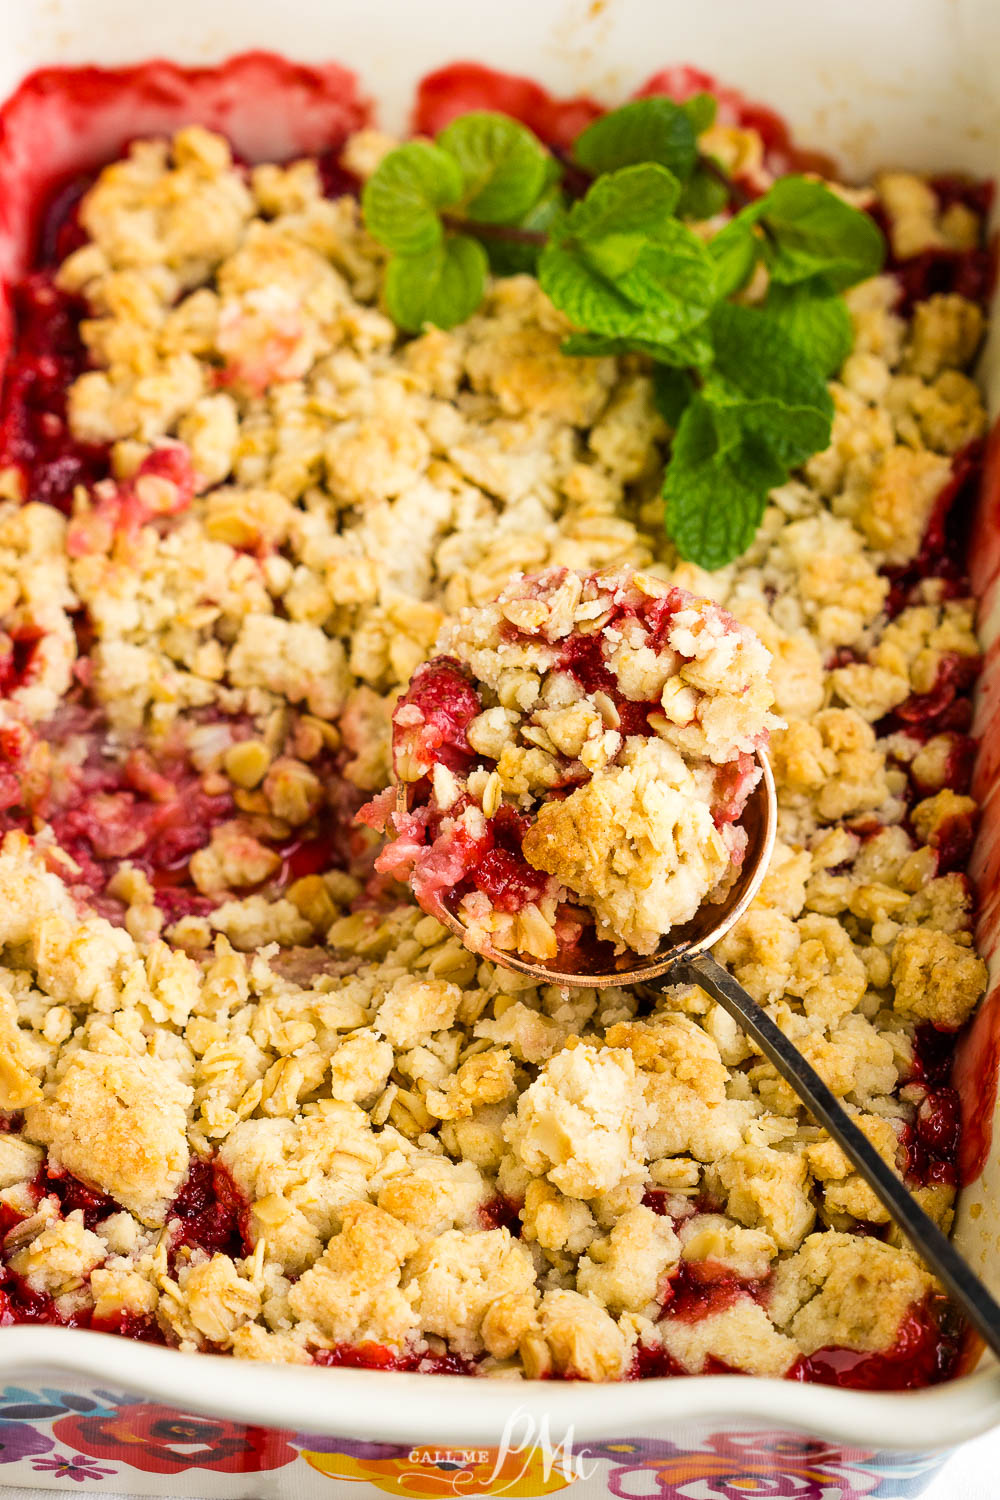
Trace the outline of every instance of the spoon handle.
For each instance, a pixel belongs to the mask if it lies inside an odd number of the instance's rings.
[[[1000,1358],[1000,1305],[957,1249],[925,1212],[866,1137],[818,1073],[746,990],[708,953],[680,960],[654,986],[660,988],[681,978],[700,986],[733,1017],[834,1139],[994,1353]]]

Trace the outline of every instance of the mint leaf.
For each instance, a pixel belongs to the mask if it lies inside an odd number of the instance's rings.
[[[609,236],[635,235],[653,239],[672,232],[673,214],[680,195],[680,183],[671,171],[652,163],[641,163],[608,173],[595,181],[584,198],[573,205],[566,219],[566,234],[580,240],[596,240]]]
[[[709,404],[700,396],[693,397],[680,420],[664,482],[665,526],[682,556],[709,570],[720,568],[747,550],[752,542],[765,509],[769,490],[784,480],[784,469],[754,432],[744,432],[735,426],[721,432]]]
[[[677,224],[672,214],[680,195],[680,185],[672,173],[653,163],[643,163],[609,173],[596,181],[582,200],[573,205],[566,218],[565,230],[559,237],[573,248],[579,248],[594,268],[615,283],[633,268],[647,244],[665,237],[670,242]]]
[[[842,295],[834,291],[826,278],[818,277],[790,286],[774,283],[770,286],[764,308],[804,357],[828,378],[837,372],[851,351],[853,344],[853,330],[850,315]]]
[[[649,309],[660,319],[669,317],[671,330],[668,343],[695,327],[704,320],[717,298],[715,266],[704,243],[675,219],[657,241],[646,246],[633,267],[618,278],[616,288],[640,308]]]
[[[635,265],[647,242],[643,236],[638,234],[609,235],[581,246],[582,253],[593,268],[614,283]]]
[[[388,153],[366,184],[362,194],[362,205],[365,222],[370,233],[390,250],[409,256],[427,252],[440,243],[443,232],[438,210],[456,203],[463,192],[463,177],[458,162],[447,152],[430,143],[415,141],[403,145]]]
[[[540,255],[538,273],[544,291],[578,329],[616,338],[671,345],[705,320],[714,300],[714,270],[703,242],[674,220],[663,226],[657,243],[647,242],[630,268],[613,279],[602,273],[590,257],[591,246],[574,249],[550,243]]]
[[[655,340],[659,329],[650,327],[651,319],[638,307],[617,290],[613,282],[607,279],[580,254],[551,244],[542,251],[538,265],[538,277],[542,288],[557,308],[563,311],[579,329],[623,339],[646,336]]]
[[[820,275],[826,276],[834,288],[843,289],[877,273],[884,263],[885,244],[881,233],[871,216],[851,207],[823,184],[796,175],[779,179],[764,197],[751,207],[754,215],[766,228],[765,257],[773,281],[789,285]]]
[[[716,371],[749,399],[766,398],[789,404],[811,404],[824,406],[830,402],[825,383],[814,371],[804,369],[801,357],[771,316],[760,308],[724,302],[714,310],[711,326],[716,349]]]
[[[405,331],[417,333],[428,323],[447,330],[471,316],[482,300],[488,267],[486,252],[478,241],[468,236],[454,235],[419,255],[397,255],[388,264],[384,287],[386,307],[394,322]]]
[[[562,343],[562,352],[568,355],[593,357],[597,356],[639,354],[647,356],[659,364],[684,369],[704,370],[710,365],[713,353],[712,345],[701,328],[696,328],[668,344],[634,338],[619,338],[582,332],[569,335]]]
[[[726,208],[730,197],[730,190],[725,181],[714,175],[702,165],[698,165],[684,186],[677,211],[679,217],[687,220],[700,221],[712,218]]]
[[[598,357],[623,355],[635,352],[641,352],[635,341],[627,339],[583,332],[578,332],[568,336],[561,345],[561,350],[564,354],[577,357]],[[649,347],[656,348],[656,344]]]
[[[807,361],[770,313],[760,309],[723,302],[715,309],[710,323],[715,345],[715,363],[703,386],[704,400],[738,422],[742,431],[755,433],[789,469],[801,463],[828,445],[833,417],[833,403],[821,373]]]
[[[705,91],[692,96],[682,103],[680,107],[689,119],[697,135],[701,134],[714,123],[717,111],[717,102],[713,95]]]
[[[574,144],[573,157],[578,164],[596,176],[638,163],[656,163],[670,170],[683,182],[690,175],[695,165],[697,127],[689,111],[668,98],[658,96],[633,101],[595,121],[583,131]],[[704,115],[704,106],[695,106],[695,117]]]
[[[725,180],[709,170],[705,157],[699,157],[689,178],[684,185],[677,211],[679,217],[686,220],[702,221],[713,217],[724,209],[729,202],[730,190]],[[710,93],[699,93],[686,100],[681,107],[690,120],[697,138],[714,123],[717,110],[717,101]]]
[[[514,223],[529,211],[545,188],[551,158],[531,131],[507,115],[486,111],[473,111],[456,119],[437,136],[437,145],[455,158],[463,175],[464,216],[474,221],[489,223]]]
[[[684,411],[694,394],[695,388],[691,377],[683,370],[668,368],[661,365],[655,370],[653,380],[655,405],[660,413],[672,428],[677,428]]]
[[[741,289],[748,282],[756,264],[760,249],[760,242],[749,223],[736,217],[708,242],[708,252],[715,265],[717,293],[721,299]]]

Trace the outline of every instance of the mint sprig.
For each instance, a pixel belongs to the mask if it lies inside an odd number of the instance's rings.
[[[543,290],[577,327],[605,337],[669,346],[704,321],[715,300],[713,262],[700,238],[672,215],[681,191],[673,173],[650,162],[626,167],[597,179],[584,197],[555,225],[539,258],[538,273]]]
[[[750,546],[771,490],[829,441],[834,407],[825,383],[851,350],[851,324],[841,292],[882,268],[885,246],[876,223],[820,182],[790,174],[752,202],[699,147],[699,137],[714,119],[715,100],[700,94],[682,105],[661,97],[638,100],[591,123],[577,139],[568,157],[556,157],[524,126],[502,114],[476,110],[455,120],[432,142],[412,141],[389,153],[365,186],[362,204],[367,229],[391,252],[384,284],[385,307],[402,331],[416,333],[429,323],[446,329],[470,317],[483,299],[488,273],[535,272],[545,293],[575,327],[563,349],[578,358],[637,353],[653,360],[656,398],[674,434],[663,483],[665,524],[681,555],[707,568],[720,568]],[[767,293],[745,306],[741,299],[762,264]],[[688,226],[726,212],[727,220],[714,235]]]

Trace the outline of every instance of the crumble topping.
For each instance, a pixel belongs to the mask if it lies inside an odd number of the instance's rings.
[[[649,1116],[632,1056],[616,1048],[598,1050],[585,1043],[576,1047],[568,1046],[540,1069],[538,1077],[519,1098],[516,1113],[503,1128],[517,1164],[527,1174],[543,1176],[568,1196],[585,1200],[597,1197],[634,1178],[640,1181],[645,1152],[644,1128]]]
[[[653,952],[661,937],[694,916],[703,900],[719,899],[740,846],[729,846],[714,824],[709,804],[699,799],[697,780],[680,757],[658,742],[644,741],[624,748],[618,765],[597,775],[562,801],[545,803],[521,844],[527,862],[552,874],[594,912],[600,936],[612,936],[635,953]]]
[[[71,1053],[64,1071],[46,1101],[30,1106],[24,1121],[27,1135],[48,1147],[50,1162],[98,1188],[132,1211],[143,1224],[160,1225],[187,1172],[189,1156],[186,1128],[192,1089],[181,1082],[172,1068],[154,1057],[105,1055],[83,1050]]]
[[[932,1280],[911,1257],[892,1252],[892,1248],[872,1238],[829,1232],[809,1236],[796,1253],[778,1267],[770,1302],[771,1317],[780,1329],[787,1330],[806,1355],[839,1343],[858,1350],[878,1351],[891,1344],[901,1321],[931,1291]]]
[[[717,1005],[680,984],[658,998],[540,986],[474,955],[372,864],[376,843],[353,813],[389,786],[391,741],[436,650],[460,662],[434,757],[411,716],[405,752],[446,813],[472,763],[490,767],[462,815],[472,838],[493,797],[516,819],[541,800],[555,837],[533,901],[509,913],[490,894],[480,914],[493,943],[551,944],[558,884],[601,903],[634,945],[666,919],[661,891],[629,898],[660,822],[643,799],[751,754],[773,702],[780,841],[759,898],[717,954],[792,1037],[944,1228],[951,1222],[958,1118],[947,1047],[986,989],[964,866],[974,827],[968,694],[978,663],[973,604],[944,526],[987,420],[968,370],[984,326],[970,283],[931,282],[928,258],[979,254],[984,225],[972,203],[908,173],[883,174],[873,192],[896,258],[888,271],[847,293],[855,346],[830,386],[837,412],[830,447],[774,493],[750,552],[714,576],[679,560],[662,531],[657,481],[670,435],[643,359],[565,356],[566,326],[529,275],[497,278],[467,324],[402,341],[377,304],[383,261],[350,195],[327,197],[315,162],[242,168],[220,138],[195,126],[168,142],[136,142],[82,199],[79,248],[17,291],[27,353],[58,347],[67,423],[52,404],[47,488],[29,489],[19,460],[0,469],[0,1113],[1,1321],[39,1315],[252,1359],[596,1379],[725,1369],[839,1380],[851,1357],[885,1360],[874,1383],[900,1383],[892,1353],[942,1329],[939,1291],[839,1152]],[[651,606],[682,596],[668,649],[633,618],[610,639],[601,600],[623,580]],[[711,149],[760,187],[769,179],[758,133],[714,126]],[[733,822],[712,820],[688,847],[698,885],[716,882]],[[59,442],[107,445],[100,478],[59,488]],[[560,650],[583,624],[603,637],[599,679],[559,668]],[[364,177],[391,142],[362,131],[344,161]],[[628,844],[629,870],[604,870]]]
[[[679,1321],[662,1323],[657,1330],[660,1346],[680,1370],[686,1373],[704,1373],[713,1368],[723,1368],[779,1378],[787,1374],[798,1356],[798,1347],[794,1341],[778,1332],[764,1310],[748,1296],[722,1311],[708,1314],[694,1323]]]

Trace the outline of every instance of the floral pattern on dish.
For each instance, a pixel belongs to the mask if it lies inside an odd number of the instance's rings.
[[[6,1483],[98,1484],[130,1470],[171,1477],[169,1494],[183,1493],[182,1475],[209,1472],[236,1477],[294,1467],[293,1488],[274,1491],[301,1500],[319,1500],[331,1481],[416,1500],[446,1500],[470,1494],[505,1496],[526,1500],[570,1488],[582,1500],[648,1500],[746,1500],[748,1493],[776,1500],[910,1500],[923,1492],[947,1455],[878,1453],[775,1430],[748,1430],[692,1436],[682,1444],[656,1438],[623,1438],[569,1446],[471,1447],[444,1441],[413,1446],[299,1432],[291,1434],[177,1412],[171,1408],[100,1388],[83,1392],[9,1386],[0,1390],[0,1458]]]
[[[767,1496],[773,1500],[854,1500],[903,1499],[921,1494],[944,1459],[943,1455],[876,1454],[869,1450],[845,1449],[821,1440],[777,1431],[743,1431],[710,1435],[695,1448],[686,1448],[668,1441],[640,1439],[599,1443],[589,1449],[594,1455],[611,1459],[614,1466],[607,1477],[608,1492],[622,1500],[637,1500],[654,1494],[661,1500],[744,1500],[748,1494]]]
[[[33,1460],[32,1468],[52,1479],[70,1479],[80,1483],[87,1481],[99,1481],[116,1473],[115,1468],[101,1465],[83,1455],[57,1455],[44,1458]]]
[[[268,1429],[242,1425],[225,1420],[185,1415],[155,1403],[137,1403],[108,1414],[69,1416],[56,1421],[52,1430],[57,1440],[79,1448],[98,1459],[117,1459],[148,1473],[177,1474],[193,1468],[228,1473],[258,1472],[282,1467],[295,1459],[295,1453],[282,1433]]]
[[[46,1453],[53,1445],[52,1440],[27,1422],[17,1422],[0,1421],[0,1465],[12,1464],[27,1458]]]

